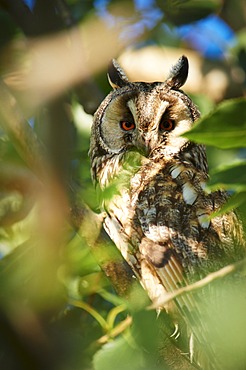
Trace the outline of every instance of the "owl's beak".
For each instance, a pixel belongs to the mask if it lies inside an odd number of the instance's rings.
[[[141,136],[138,141],[137,144],[137,148],[140,152],[140,153],[146,157],[148,157],[151,151],[152,147],[151,143],[151,139],[145,136]]]

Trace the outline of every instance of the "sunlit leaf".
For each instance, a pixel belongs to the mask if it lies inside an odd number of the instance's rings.
[[[231,280],[225,282],[221,281],[213,285],[214,293],[214,298],[209,300],[209,305],[207,305],[206,324],[208,328],[211,339],[217,349],[217,352],[221,359],[221,369],[244,369],[246,361],[246,352],[244,351],[246,338],[246,332],[242,328],[246,328],[246,315],[245,317],[246,304],[245,295],[241,293],[245,290],[245,281],[235,277],[234,285]],[[219,300],[215,298],[219,296]]]
[[[246,99],[242,98],[238,99],[224,101],[211,113],[202,118],[190,131],[185,133],[184,136],[193,141],[215,146],[222,149],[246,147]]]
[[[108,200],[110,201],[113,197],[115,195],[119,194],[122,188],[128,188],[132,177],[136,172],[139,168],[141,164],[142,156],[139,152],[135,151],[130,151],[125,154],[125,155],[122,161],[122,169],[116,176],[112,178],[109,184],[103,191],[101,194],[101,198],[106,202]]]
[[[142,351],[130,345],[129,341],[127,341],[125,337],[120,337],[113,341],[104,345],[101,350],[96,353],[93,360],[94,368],[96,370],[107,370],[111,369],[124,370],[132,369],[130,370],[138,370],[143,369],[143,356]]]
[[[122,370],[134,369],[139,370],[145,370],[150,369],[155,370],[164,369],[164,364],[158,366],[158,354],[156,351],[160,338],[161,333],[160,328],[161,322],[157,320],[156,313],[152,311],[141,310],[134,313],[131,328],[126,330],[123,337],[119,337],[113,342],[108,343],[102,347],[102,349],[98,351],[94,357],[94,364],[95,370],[106,370],[116,368]],[[164,333],[162,333],[162,341],[163,339]]]
[[[212,218],[215,217],[219,216],[223,214],[231,211],[239,207],[239,206],[246,205],[246,192],[238,192],[240,193],[233,194],[228,200],[221,208],[221,209],[213,214],[212,213]]]
[[[229,189],[237,191],[246,191],[246,162],[243,161],[238,163],[227,165],[224,166],[216,169],[211,173],[211,179],[208,185],[211,189],[218,189],[222,187],[229,190]]]
[[[189,95],[192,99],[194,103],[198,106],[202,116],[209,113],[215,106],[214,101],[208,95],[202,94],[189,94]]]

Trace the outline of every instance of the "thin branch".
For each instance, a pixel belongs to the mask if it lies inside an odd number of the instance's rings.
[[[97,340],[97,343],[101,345],[107,343],[110,339],[114,338],[119,335],[127,329],[132,323],[132,318],[133,317],[129,316],[127,318],[122,321],[107,334],[103,336]]]
[[[73,299],[69,299],[69,304],[82,309],[88,312],[100,325],[105,332],[108,332],[109,328],[107,321],[92,307],[90,305],[83,301]]]
[[[243,259],[243,260],[227,266],[215,272],[211,273],[204,278],[194,283],[176,290],[170,293],[166,294],[164,299],[158,301],[153,303],[152,305],[147,308],[149,309],[156,309],[164,306],[171,301],[175,299],[184,294],[190,293],[203,288],[209,284],[212,283],[217,280],[225,277],[235,272],[243,269],[246,268],[246,259]]]

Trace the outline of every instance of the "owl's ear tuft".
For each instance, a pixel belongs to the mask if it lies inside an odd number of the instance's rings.
[[[129,81],[126,75],[123,70],[114,58],[110,63],[108,69],[108,79],[111,86],[115,89],[125,86]]]
[[[177,89],[184,85],[187,79],[188,75],[189,65],[187,57],[183,55],[171,69],[168,77],[166,81],[166,85],[167,84],[173,89]]]

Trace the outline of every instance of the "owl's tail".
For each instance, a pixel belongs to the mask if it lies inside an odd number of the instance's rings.
[[[174,300],[180,315],[187,327],[187,331],[189,338],[189,345],[190,361],[193,363],[198,365],[202,370],[218,370],[222,368],[218,360],[215,346],[212,342],[210,332],[206,322],[206,307],[202,305],[203,299],[197,294],[187,293],[189,294],[181,295]],[[183,271],[174,257],[171,257],[167,265],[161,268],[156,270],[161,281],[167,292],[173,292],[183,286],[188,284],[184,277]]]

